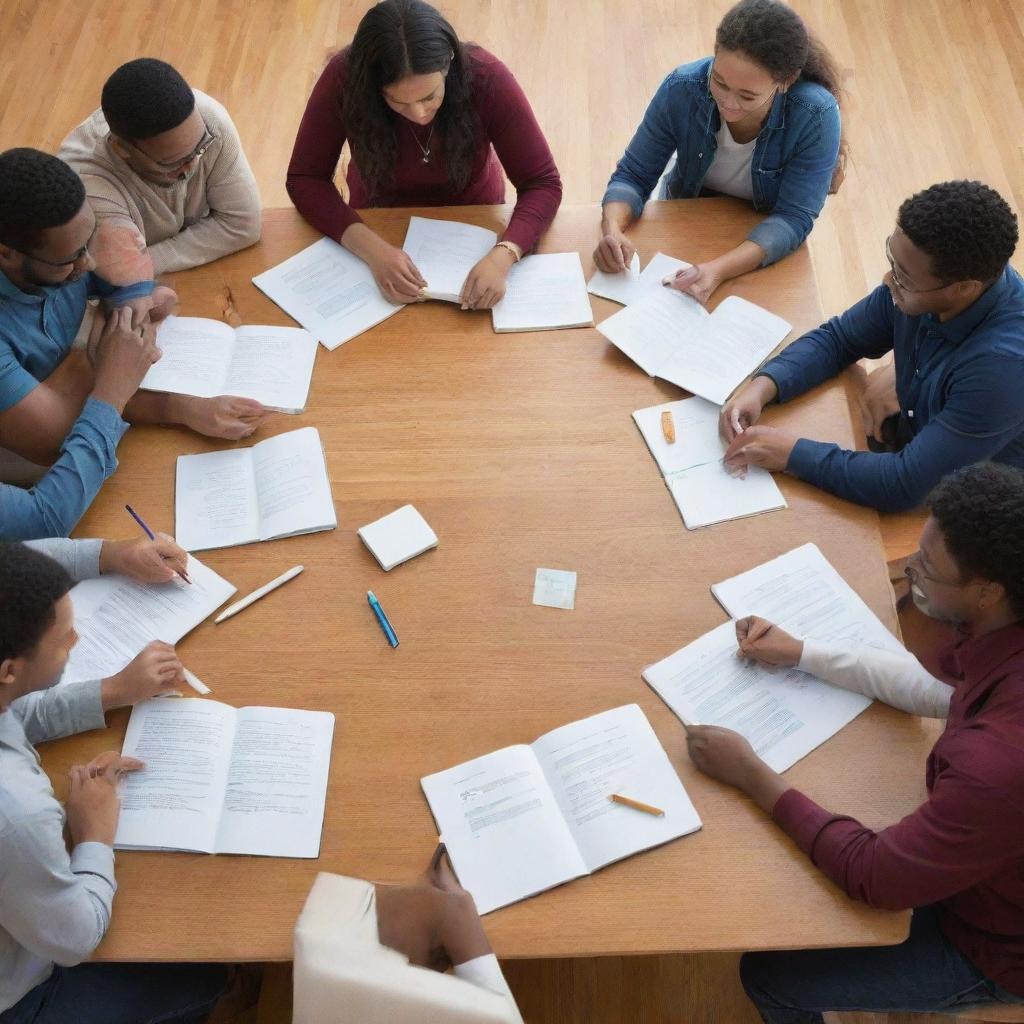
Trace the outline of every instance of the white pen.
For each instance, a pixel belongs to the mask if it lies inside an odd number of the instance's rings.
[[[291,569],[251,593],[226,609],[214,619],[215,624],[226,620],[303,572],[305,566],[297,565]]]
[[[210,693],[211,689],[186,668],[183,667],[183,676],[186,683],[200,695],[206,695]]]

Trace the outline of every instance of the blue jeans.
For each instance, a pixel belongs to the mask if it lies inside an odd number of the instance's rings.
[[[1023,1003],[1024,997],[1015,996],[984,977],[941,933],[938,908],[928,907],[914,911],[909,938],[899,946],[747,953],[741,959],[740,970],[743,987],[766,1024],[823,1024],[824,1011],[939,1012],[968,1005],[988,1002]]]
[[[55,966],[50,977],[28,993],[16,1004],[0,1014],[0,1024],[202,1024],[226,987],[228,966],[217,964],[97,964],[87,963],[68,968]]]

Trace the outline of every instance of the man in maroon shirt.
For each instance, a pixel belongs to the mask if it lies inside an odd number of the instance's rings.
[[[1011,467],[984,462],[945,479],[931,495],[919,550],[908,566],[915,603],[930,616],[956,624],[960,638],[943,655],[942,672],[952,689],[946,728],[930,754],[926,767],[927,801],[901,821],[877,833],[849,817],[825,810],[766,766],[740,734],[711,725],[687,728],[689,755],[700,770],[745,793],[774,819],[814,863],[849,895],[881,909],[915,908],[909,938],[899,946],[750,953],[740,962],[743,985],[767,1024],[821,1024],[825,1010],[940,1012],[980,1001],[1024,1002],[1024,473]],[[777,664],[798,661],[803,644],[773,626],[763,638],[740,641],[740,653]]]

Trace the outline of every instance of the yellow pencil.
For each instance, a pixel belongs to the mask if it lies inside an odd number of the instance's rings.
[[[619,794],[611,794],[609,798],[611,801],[655,816],[665,816],[663,810],[645,803],[637,801]]]

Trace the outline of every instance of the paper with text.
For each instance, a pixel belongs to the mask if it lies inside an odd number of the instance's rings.
[[[615,274],[608,274],[596,270],[588,285],[588,289],[591,293],[625,305],[632,303],[654,288],[665,287],[664,282],[666,278],[675,275],[677,271],[689,268],[691,264],[657,251],[641,274],[639,269],[640,263],[639,253],[634,253],[629,270]]]
[[[561,329],[593,325],[593,317],[578,253],[530,254],[509,270],[506,294],[492,309],[492,322],[494,330],[499,333]]]
[[[496,244],[497,236],[493,231],[465,223],[412,216],[403,246],[424,279],[428,282],[425,294],[427,298],[458,303],[465,280],[471,270]]]

